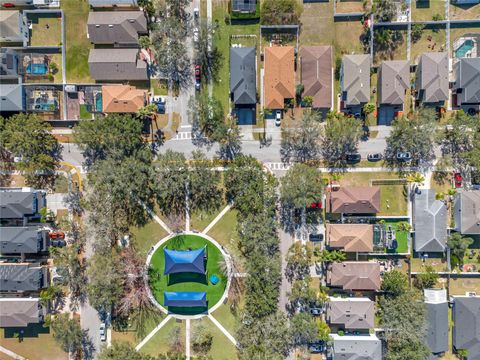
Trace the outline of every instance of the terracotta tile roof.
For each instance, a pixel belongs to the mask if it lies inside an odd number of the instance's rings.
[[[327,238],[329,243],[329,247],[336,248],[342,248],[346,252],[373,252],[373,225],[367,224],[327,224]]]
[[[132,86],[124,85],[109,85],[107,86],[102,86],[102,112],[107,113],[134,113],[144,106],[148,95],[146,91],[138,89]]]
[[[332,213],[360,213],[364,214],[371,213],[376,213],[380,212],[380,187],[343,187],[336,191],[327,194],[327,210]]]
[[[295,85],[294,54],[294,48],[291,46],[276,46],[265,48],[265,54],[264,91],[265,96],[264,103],[264,108],[269,109],[284,109],[284,100],[296,97],[295,96]]]
[[[301,73],[302,83],[304,86],[304,91],[303,96],[311,96],[313,99],[313,108],[332,109],[332,46],[303,46],[300,51],[301,63]]]
[[[327,285],[334,287],[339,287],[345,290],[365,290],[376,291],[380,289],[381,282],[380,273],[380,265],[376,262],[344,262],[340,263],[333,263],[327,273]]]

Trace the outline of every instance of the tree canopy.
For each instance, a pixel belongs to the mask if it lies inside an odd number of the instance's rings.
[[[280,199],[284,207],[303,208],[310,206],[311,203],[319,201],[322,197],[324,185],[322,179],[322,172],[316,167],[303,164],[294,164],[289,169],[286,174],[281,180]]]
[[[425,270],[426,271],[417,273],[414,282],[415,287],[416,287],[420,290],[422,290],[428,288],[433,288],[436,286],[439,276],[431,265],[427,265],[429,266],[426,266]]]
[[[466,251],[470,245],[474,242],[472,238],[468,237],[464,237],[461,233],[454,232],[448,237],[447,244],[450,249],[451,253],[457,257],[460,265],[463,265],[463,260]]]
[[[69,318],[69,314],[57,314],[50,325],[54,339],[64,351],[68,353],[77,354],[81,352],[84,340],[85,334],[80,325],[79,321]]]
[[[27,185],[39,188],[47,188],[53,186],[55,178],[55,172],[61,159],[62,147],[50,132],[51,126],[35,115],[22,113],[11,116],[8,120],[0,117],[0,154],[3,158],[0,160],[5,162],[14,157],[18,157],[21,159],[16,164],[17,169],[23,172],[26,180]]]
[[[305,346],[316,341],[318,333],[317,322],[315,318],[308,313],[302,312],[294,315],[290,320],[290,328],[292,345],[296,347]]]
[[[407,292],[409,286],[408,279],[407,275],[399,271],[394,269],[394,270],[387,272],[383,275],[383,279],[381,287],[387,296],[396,297],[401,295]]]

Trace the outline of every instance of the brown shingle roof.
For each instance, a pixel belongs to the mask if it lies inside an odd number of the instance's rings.
[[[327,285],[334,287],[340,287],[345,290],[379,290],[381,282],[380,275],[380,265],[376,262],[345,262],[341,263],[333,263],[327,273]]]
[[[294,48],[291,46],[285,46],[283,47],[275,46],[265,48],[265,66],[264,81],[265,91],[264,107],[267,109],[283,109],[285,99],[290,99],[295,97],[294,62]]]
[[[109,85],[107,86],[102,86],[102,112],[107,113],[134,113],[144,106],[147,96],[147,92],[128,85]]]
[[[342,187],[337,191],[332,192],[328,194],[327,203],[327,210],[332,213],[376,213],[380,212],[380,187],[350,187],[346,188]]]
[[[374,302],[367,298],[330,298],[327,304],[326,319],[331,324],[340,325],[348,329],[365,329],[374,328],[374,315],[375,311],[374,306]]]
[[[327,224],[327,237],[330,247],[335,248],[343,248],[345,252],[373,252],[373,225],[367,224]]]
[[[303,46],[300,51],[301,63],[301,73],[302,83],[304,86],[304,91],[303,96],[311,96],[313,99],[313,107],[317,108],[332,109],[332,46]]]

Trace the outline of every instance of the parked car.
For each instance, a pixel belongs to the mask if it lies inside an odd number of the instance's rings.
[[[411,153],[409,152],[397,152],[396,157],[397,161],[404,162],[410,161],[412,158]]]
[[[201,69],[200,65],[195,65],[195,79],[200,81],[201,79]]]
[[[454,173],[454,176],[455,188],[461,188],[462,186],[462,181],[463,179],[460,173]]]
[[[57,240],[52,240],[50,241],[50,245],[54,247],[65,247],[66,245],[66,241],[61,239],[55,239]]]
[[[310,308],[309,311],[312,316],[319,316],[325,311],[321,308]]]
[[[199,40],[199,32],[198,28],[193,28],[193,38],[194,42],[198,42]]]
[[[195,7],[197,8],[194,8],[193,12],[195,20],[196,19],[200,18],[199,17],[199,8]]]
[[[358,153],[349,153],[351,154],[347,154],[346,157],[347,162],[354,163],[360,162],[361,158],[361,155]]]
[[[313,343],[309,344],[308,348],[311,353],[320,353],[325,351],[325,344],[322,340],[321,342]]]
[[[324,234],[318,233],[311,233],[309,236],[309,240],[313,242],[319,241],[323,241],[324,237]]]
[[[282,116],[282,111],[280,110],[276,110],[275,115],[275,124],[278,128],[281,124]]]
[[[106,341],[106,327],[105,323],[101,323],[100,326],[99,330],[100,336],[100,340],[102,341]]]
[[[53,231],[49,233],[50,240],[51,239],[64,239],[65,237],[65,233],[61,231]]]
[[[373,162],[379,161],[382,160],[383,156],[381,153],[372,153],[367,155],[367,160]]]

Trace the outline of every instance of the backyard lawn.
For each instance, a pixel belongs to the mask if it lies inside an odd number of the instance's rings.
[[[28,359],[43,360],[64,360],[68,359],[67,353],[63,352],[56,343],[48,328],[44,328],[42,324],[32,325],[27,328],[24,328],[24,337],[21,343],[18,338],[13,338],[13,332],[19,332],[21,328],[0,329],[0,346],[4,347]]]
[[[412,272],[420,272],[425,271],[425,266],[429,265],[433,267],[435,271],[446,271],[447,267],[446,258],[430,258],[424,259],[416,258],[412,258],[411,260]]]
[[[446,32],[444,29],[440,29],[436,32],[430,30],[424,29],[421,38],[416,42],[412,41],[411,46],[411,63],[418,63],[418,57],[422,54],[428,52],[439,52],[446,51],[447,48],[446,43]]]
[[[208,309],[212,307],[219,301],[223,294],[227,283],[227,279],[222,273],[220,269],[220,263],[223,257],[219,249],[205,238],[195,235],[178,235],[160,246],[153,255],[151,260],[150,267],[154,272],[150,279],[150,283],[152,290],[154,296],[160,304],[164,304],[164,291],[179,292],[185,291],[194,292],[207,292]],[[191,272],[172,274],[165,276],[164,273],[165,263],[164,248],[179,250],[200,249],[207,245],[207,252],[206,275]],[[176,313],[189,314],[203,312],[207,309],[191,308],[175,308],[169,307],[169,310]],[[209,277],[214,274],[218,276],[220,280],[216,285],[211,284]]]
[[[446,0],[431,0],[427,1],[412,1],[412,21],[431,21],[434,15],[440,15],[442,19],[445,19],[445,12]]]
[[[397,42],[394,48],[390,46],[384,49],[380,50],[376,43],[374,46],[374,63],[379,64],[385,60],[407,60],[407,32],[400,30],[392,30],[392,32],[396,32],[401,34],[402,41]]]
[[[466,292],[475,292],[480,293],[480,279],[476,278],[451,278],[449,286],[450,295],[465,295]]]
[[[365,10],[363,4],[365,3],[361,0],[336,0],[336,12],[339,13],[355,13],[364,12]]]
[[[390,225],[394,231],[396,236],[395,237],[397,241],[398,245],[396,250],[394,251],[388,251],[386,252],[403,253],[407,253],[408,251],[408,233],[404,231],[397,231],[397,226],[399,222],[400,221],[391,221],[389,220],[385,222],[385,226],[388,228]]]
[[[480,26],[478,27],[457,27],[456,25],[451,27],[450,34],[450,45],[452,52],[452,56],[455,57],[454,50],[454,45],[457,40],[462,37],[476,37],[478,41],[480,34]]]
[[[333,44],[335,39],[335,28],[333,18],[333,6],[331,2],[326,3],[303,3],[303,12],[301,16],[302,31],[300,33],[300,45],[326,45]]]
[[[61,46],[61,18],[56,15],[46,14],[41,14],[37,15],[29,14],[28,16],[28,20],[32,21],[32,26],[30,42],[30,46]]]
[[[90,78],[88,62],[89,51],[92,47],[86,33],[88,14],[90,9],[87,1],[62,1],[61,6],[64,11],[66,36],[66,62],[67,82],[89,83],[94,81]]]
[[[335,27],[334,25],[335,33],[334,49],[337,57],[340,57],[344,54],[364,54],[364,48],[361,39],[363,32],[363,27],[360,21],[342,21],[340,22],[335,22]]]

